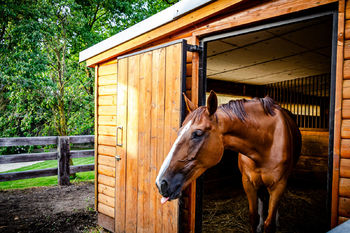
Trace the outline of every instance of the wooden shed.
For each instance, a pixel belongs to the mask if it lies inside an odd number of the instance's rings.
[[[350,218],[350,59],[350,8],[345,0],[278,0],[256,1],[234,0],[184,0],[151,17],[81,52],[80,61],[86,61],[87,66],[95,68],[95,149],[96,167],[95,193],[98,222],[101,226],[114,232],[201,232],[202,196],[202,181],[195,182],[183,193],[181,203],[174,201],[162,206],[155,181],[158,170],[177,135],[177,131],[186,114],[182,95],[184,91],[196,104],[205,105],[206,90],[215,90],[219,95],[221,101],[231,98],[249,97],[269,95],[278,101],[281,105],[297,115],[297,120],[302,132],[304,146],[297,170],[301,173],[320,174],[327,184],[328,219],[332,228]]]

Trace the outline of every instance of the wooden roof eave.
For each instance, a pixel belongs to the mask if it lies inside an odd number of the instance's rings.
[[[218,0],[194,11],[175,20],[132,39],[114,47],[97,55],[86,60],[86,66],[93,67],[97,64],[108,60],[136,49],[140,47],[165,37],[170,35],[183,29],[206,19],[214,16],[241,2],[246,0]]]

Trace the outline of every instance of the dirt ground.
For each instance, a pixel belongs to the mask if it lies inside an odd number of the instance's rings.
[[[15,232],[46,232],[44,233],[53,232],[102,232],[102,229],[96,226],[97,216],[93,209],[94,203],[94,184],[91,182],[84,182],[64,187],[55,186],[49,187],[44,187],[16,190],[0,191],[0,232],[8,233]]]
[[[15,232],[36,232],[40,233],[59,232],[67,232],[71,233],[80,232],[107,232],[96,225],[97,217],[93,209],[94,201],[94,184],[90,182],[63,187],[53,186],[18,190],[0,191],[0,232],[8,233]],[[326,213],[324,204],[326,193],[324,189],[309,184],[300,186],[291,184],[284,196],[281,202],[280,213],[280,226],[278,232],[288,233],[295,232],[299,233],[322,232],[326,232],[327,223],[325,213]],[[236,232],[238,233],[249,232],[248,213],[248,206],[245,194],[242,189],[236,188],[226,191],[228,192],[216,191],[209,195],[204,195],[203,204],[203,232]]]

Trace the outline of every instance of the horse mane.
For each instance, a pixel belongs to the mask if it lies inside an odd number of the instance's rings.
[[[247,114],[244,107],[244,103],[249,102],[254,102],[259,101],[263,108],[266,115],[269,115],[274,116],[275,114],[274,110],[277,109],[281,109],[281,107],[271,98],[267,96],[264,98],[255,98],[252,100],[241,99],[237,100],[232,100],[225,104],[220,105],[219,108],[225,112],[231,119],[235,116],[243,122],[247,118]]]

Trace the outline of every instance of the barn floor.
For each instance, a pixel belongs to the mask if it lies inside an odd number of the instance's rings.
[[[326,198],[326,191],[320,185],[309,183],[305,183],[291,182],[282,200],[279,211],[280,215],[280,226],[277,232],[286,233],[294,233],[327,232],[327,227],[325,202]],[[212,193],[209,195],[204,195],[203,204],[203,232],[234,232],[241,233],[249,232],[248,215],[248,203],[243,189],[233,189],[223,191],[225,192]]]
[[[51,186],[53,187],[42,187],[16,190],[0,191],[0,232],[8,233],[17,232],[41,232],[45,233],[54,232],[69,232],[73,233],[78,232],[106,232],[96,225],[97,216],[93,209],[94,201],[94,184],[91,182],[84,182],[65,187]]]

